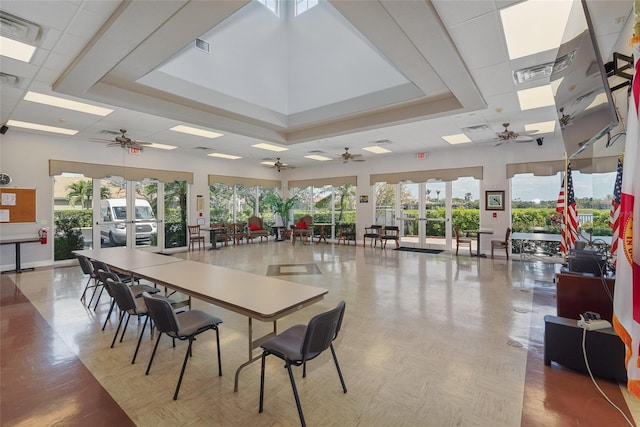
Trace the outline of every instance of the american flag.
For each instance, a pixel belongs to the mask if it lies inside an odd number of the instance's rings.
[[[609,221],[609,225],[612,229],[612,234],[611,247],[610,251],[613,258],[613,265],[616,266],[616,254],[618,246],[619,230],[619,223],[620,207],[622,187],[622,174],[623,168],[621,159],[618,159],[617,168],[617,173],[612,200],[612,204]]]
[[[566,255],[577,239],[577,231],[579,224],[577,216],[577,211],[571,172],[571,164],[569,161],[567,169],[566,179],[563,179],[560,192],[557,203],[556,211],[562,215],[561,237],[560,248],[562,254]],[[565,182],[567,182],[567,189],[566,204],[569,208],[565,210]]]

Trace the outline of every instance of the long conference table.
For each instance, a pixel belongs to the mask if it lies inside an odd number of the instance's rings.
[[[242,369],[259,359],[260,355],[254,356],[254,350],[267,339],[277,334],[277,320],[323,299],[328,292],[326,289],[294,283],[271,277],[258,275],[193,261],[127,248],[102,249],[74,251],[75,253],[104,262],[118,271],[129,273],[134,276],[248,317],[248,360],[238,367],[235,374],[234,391],[237,392],[239,376]],[[272,322],[273,326],[272,332],[254,339],[253,334],[253,319],[264,322]]]

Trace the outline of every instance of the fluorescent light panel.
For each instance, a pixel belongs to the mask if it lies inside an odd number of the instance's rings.
[[[287,148],[278,146],[270,144],[264,143],[260,143],[258,144],[252,145],[252,147],[272,151],[278,152],[290,150]]]
[[[212,139],[217,138],[224,135],[223,134],[215,132],[183,125],[178,125],[169,129],[173,131],[194,135],[200,136]]]
[[[383,147],[379,146],[368,146],[370,147],[366,147],[362,148],[362,149],[375,154],[382,154],[391,152],[391,150],[389,150]]]
[[[34,123],[18,121],[14,120],[9,120],[6,125],[9,126],[42,131],[62,134],[69,135],[74,135],[78,133],[78,130],[68,129],[63,128],[44,125]]]
[[[29,63],[37,47],[24,43],[2,36],[0,36],[0,55],[14,59],[24,62]]]
[[[46,105],[58,107],[80,112],[101,116],[103,117],[108,115],[114,111],[114,110],[74,101],[58,97],[52,96],[30,91],[28,91],[24,98],[24,100],[38,103]]]
[[[545,85],[527,89],[525,89],[517,92],[521,110],[526,110],[555,105],[555,101],[553,95],[553,91],[550,85]]]
[[[148,144],[144,145],[145,148],[150,147],[148,148],[153,148],[165,150],[172,150],[177,148],[177,146],[162,144],[153,142],[153,143]]]
[[[208,156],[226,159],[234,160],[242,158],[243,157],[238,156],[220,153],[215,152],[213,153],[209,153]]]
[[[442,136],[442,140],[443,139],[450,144],[454,145],[457,144],[468,143],[473,142],[464,134],[453,134],[455,135]]]
[[[547,122],[542,122],[527,124],[526,123],[524,127],[526,131],[537,131],[538,134],[546,133],[550,133],[554,132],[555,128],[556,121],[545,121]]]
[[[306,158],[319,161],[326,161],[333,160],[330,158],[325,156],[319,155],[305,155],[307,156],[303,156]]]

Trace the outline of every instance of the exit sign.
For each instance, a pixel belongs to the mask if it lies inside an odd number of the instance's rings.
[[[129,153],[132,154],[136,155],[141,154],[141,148],[135,147],[129,147]]]
[[[424,152],[420,153],[417,153],[416,158],[422,160],[422,159],[426,159],[426,153]]]

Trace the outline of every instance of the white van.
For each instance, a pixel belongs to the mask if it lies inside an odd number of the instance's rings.
[[[101,224],[101,239],[113,246],[122,246],[126,244],[126,199],[105,199],[101,200],[101,218],[105,223]],[[145,199],[135,199],[135,227],[136,245],[145,244],[149,244],[152,235],[157,234],[157,223],[151,206]]]

